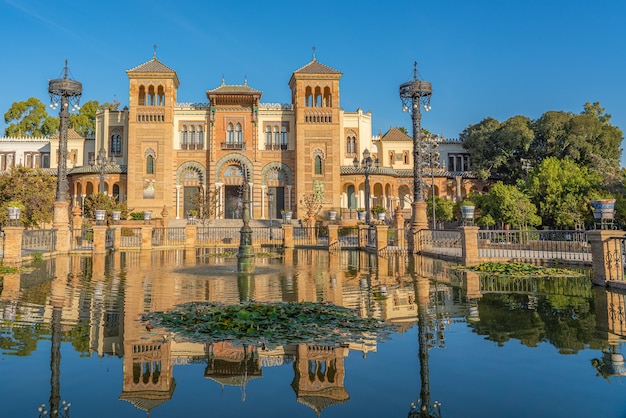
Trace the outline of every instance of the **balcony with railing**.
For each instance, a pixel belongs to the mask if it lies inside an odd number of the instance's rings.
[[[246,143],[244,142],[222,142],[221,145],[221,149],[224,150],[241,150],[245,148]]]

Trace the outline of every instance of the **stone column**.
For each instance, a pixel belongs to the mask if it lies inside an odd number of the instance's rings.
[[[462,263],[467,266],[475,265],[479,263],[478,244],[478,235],[479,227],[475,226],[463,226],[459,228],[461,231]]]
[[[152,247],[152,233],[153,229],[152,225],[143,225],[141,228],[141,249],[151,249]]]
[[[56,229],[56,243],[55,248],[57,253],[69,253],[70,248],[70,241],[71,237],[69,223],[69,214],[68,210],[69,204],[66,202],[54,201],[53,228]]]
[[[21,263],[22,259],[22,243],[24,227],[5,226],[3,229],[5,237],[4,238],[4,254],[3,261],[6,263]]]
[[[333,246],[338,244],[338,232],[339,226],[337,225],[328,225],[328,242],[329,248],[333,247]]]
[[[106,235],[107,227],[103,225],[93,225],[93,254],[99,254],[106,253]]]
[[[359,224],[358,226],[357,224],[358,230],[358,240],[359,244],[358,245],[359,249],[366,249],[368,244],[367,240],[369,225],[367,225]]]
[[[81,229],[82,227],[82,209],[77,205],[75,205],[72,210],[72,223],[71,228],[74,229]]]
[[[120,225],[113,225],[112,227],[114,236],[113,243],[113,249],[118,250],[122,249],[121,248],[121,232],[123,227]]]
[[[185,227],[185,247],[188,248],[195,248],[196,244],[197,230],[197,225],[193,224],[187,224]]]
[[[375,225],[376,233],[376,245],[377,253],[387,248],[388,244],[388,231],[389,229],[388,225]]]
[[[592,259],[593,283],[602,286],[607,286],[607,281],[616,280],[624,280],[623,273],[623,262],[620,238],[625,236],[626,232],[615,230],[593,230],[587,232],[591,247]]]
[[[283,247],[286,248],[292,248],[294,247],[293,238],[293,225],[291,224],[282,224],[283,236]]]

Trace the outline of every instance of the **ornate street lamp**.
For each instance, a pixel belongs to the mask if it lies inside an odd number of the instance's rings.
[[[101,146],[97,158],[91,158],[89,163],[92,167],[96,168],[99,174],[99,186],[98,193],[105,193],[104,186],[104,180],[105,174],[108,169],[118,166],[114,157],[107,158],[106,153],[104,146]]]
[[[371,158],[369,150],[365,149],[363,152],[363,158],[360,163],[356,156],[353,161],[353,165],[355,168],[359,168],[359,164],[364,170],[365,180],[365,202],[366,224],[369,225],[371,220],[370,215],[370,188],[369,177],[371,169],[379,167],[379,160],[377,159],[375,160]]]
[[[417,62],[414,63],[414,79],[400,85],[399,92],[403,105],[403,111],[410,112],[412,116],[413,142],[413,195],[411,229],[414,234],[421,228],[427,226],[427,222],[422,178],[423,171],[421,162],[423,162],[421,142],[421,106],[426,111],[431,110],[430,101],[432,93],[432,86],[430,82],[418,80]],[[418,214],[418,210],[423,213]]]
[[[70,110],[76,111],[80,109],[79,105],[82,92],[82,83],[69,78],[69,72],[67,60],[66,60],[63,74],[63,78],[51,80],[49,81],[50,107],[54,110],[60,107],[59,114],[60,121],[57,187],[56,202],[67,202],[68,181],[67,180],[67,146]]]

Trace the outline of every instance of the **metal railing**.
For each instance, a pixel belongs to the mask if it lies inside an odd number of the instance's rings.
[[[624,281],[626,277],[626,237],[610,238],[606,243],[606,265],[609,276],[608,280],[613,281]]]
[[[295,247],[328,247],[328,226],[301,227],[297,226],[293,228],[293,242]]]
[[[122,227],[120,233],[120,248],[140,248],[142,243],[142,227]]]
[[[52,252],[55,250],[56,238],[56,229],[38,229],[36,230],[24,230],[22,238],[22,253],[42,252]]]
[[[202,226],[198,226],[196,236],[196,246],[219,246],[223,245],[230,246],[238,246],[240,241],[240,231],[241,227],[222,227]]]
[[[152,246],[184,246],[186,240],[185,227],[154,227],[152,230]]]
[[[79,229],[71,229],[71,235],[70,250],[93,250],[93,244],[94,234],[92,228],[83,228]]]
[[[338,243],[340,248],[359,248],[359,232],[358,227],[354,226],[352,227],[338,227]]]
[[[528,230],[520,231],[498,230],[479,230],[478,235],[478,242],[479,256],[485,258],[509,258],[532,259],[558,259],[570,261],[591,262],[591,248],[585,231],[564,230],[560,231],[550,230]]]

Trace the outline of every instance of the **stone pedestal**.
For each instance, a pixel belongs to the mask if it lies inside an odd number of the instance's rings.
[[[152,232],[153,228],[152,225],[143,225],[141,228],[141,249],[151,249],[152,247]]]
[[[62,254],[69,253],[71,247],[70,242],[71,237],[69,221],[69,202],[54,201],[53,228],[56,229],[56,241],[55,248],[56,252]]]
[[[338,229],[339,229],[338,225],[328,225],[328,242],[329,248],[333,246],[338,244]]]
[[[626,232],[614,230],[594,230],[586,232],[591,245],[592,259],[593,283],[602,286],[606,286],[608,281],[615,280],[624,280],[623,274],[624,262],[622,257],[621,242],[618,238],[624,237]]]
[[[93,226],[93,254],[101,254],[106,253],[106,235],[107,227],[102,225]]]
[[[9,264],[17,264],[22,262],[22,244],[24,227],[19,227],[5,226],[3,229],[5,235],[4,240],[4,253],[3,262]]]
[[[286,248],[292,248],[294,247],[293,238],[293,225],[289,224],[282,224],[283,236],[283,247]]]
[[[193,224],[187,224],[185,227],[185,247],[188,248],[195,248],[196,244],[197,230],[197,226]]]
[[[464,226],[460,227],[461,233],[462,259],[462,263],[467,266],[471,266],[479,263],[478,244],[478,235],[479,227],[475,226]]]
[[[379,252],[387,248],[388,244],[388,232],[389,228],[388,225],[375,225],[376,233],[376,248],[378,252]]]

